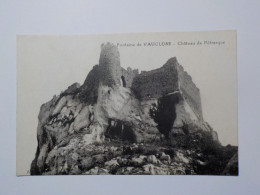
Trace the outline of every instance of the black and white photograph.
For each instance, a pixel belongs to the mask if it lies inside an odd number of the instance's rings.
[[[28,195],[32,194],[43,195],[147,195],[170,194],[191,195],[258,195],[260,190],[259,119],[260,102],[260,60],[259,56],[260,34],[260,1],[252,0],[214,0],[210,1],[198,0],[133,0],[129,1],[111,0],[43,0],[0,0],[0,89],[1,93],[0,98],[0,195]]]
[[[89,35],[17,35],[17,159],[16,172],[17,176],[26,175],[212,175],[239,176],[238,147],[236,37],[236,30],[223,31],[148,33],[111,34]]]

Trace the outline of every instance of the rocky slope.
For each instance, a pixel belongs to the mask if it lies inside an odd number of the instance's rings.
[[[117,48],[108,44],[101,50],[100,64],[95,66],[88,75],[83,85],[75,83],[58,96],[54,96],[51,100],[41,106],[38,118],[37,136],[38,144],[35,157],[31,165],[31,175],[85,174],[189,174],[238,175],[237,147],[223,147],[218,141],[216,132],[205,122],[194,114],[182,94],[178,92],[165,94],[158,98],[140,99],[130,86],[127,79],[134,80],[134,75],[126,75],[119,62],[119,53]],[[125,74],[126,80],[121,81],[117,74]],[[166,65],[175,67],[176,60],[172,63]]]

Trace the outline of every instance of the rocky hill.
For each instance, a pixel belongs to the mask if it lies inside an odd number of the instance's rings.
[[[31,175],[87,174],[185,174],[238,175],[237,147],[230,146],[224,147],[218,141],[217,133],[204,121],[201,107],[200,92],[188,74],[178,62],[176,58],[171,58],[161,68],[146,72],[139,72],[130,68],[126,70],[120,66],[120,53],[115,45],[108,43],[102,45],[99,64],[94,66],[88,75],[83,85],[75,83],[59,95],[41,106],[38,118],[37,136],[38,144],[34,160],[31,164]]]

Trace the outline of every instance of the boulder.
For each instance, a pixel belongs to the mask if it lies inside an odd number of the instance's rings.
[[[160,155],[160,160],[164,162],[169,163],[171,162],[171,157],[170,156],[165,154],[166,153],[162,153],[161,157]]]
[[[159,164],[159,160],[154,156],[156,155],[149,155],[147,158],[147,162],[153,164]]]
[[[116,159],[112,159],[112,160],[105,162],[105,167],[108,169],[112,169],[118,166],[119,166],[119,165]]]
[[[146,156],[141,155],[138,157],[133,157],[131,160],[131,164],[133,164],[135,166],[140,166],[144,164],[147,158]]]

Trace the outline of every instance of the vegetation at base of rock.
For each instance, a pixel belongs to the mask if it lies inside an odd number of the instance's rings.
[[[176,137],[176,142],[172,143],[168,140],[143,143],[131,143],[127,141],[121,141],[117,139],[111,139],[101,144],[98,142],[84,146],[78,143],[73,147],[68,147],[71,142],[66,142],[55,150],[57,151],[62,151],[67,155],[57,155],[53,165],[46,163],[43,170],[38,170],[32,173],[33,175],[50,174],[120,174],[180,174],[184,175],[189,174],[212,175],[238,175],[238,165],[232,165],[228,172],[224,172],[225,168],[229,161],[237,152],[237,147],[231,146],[229,145],[225,147],[213,140],[209,133],[201,130],[196,131],[196,132]],[[76,137],[79,139],[82,134],[80,134]]]

